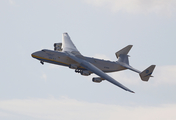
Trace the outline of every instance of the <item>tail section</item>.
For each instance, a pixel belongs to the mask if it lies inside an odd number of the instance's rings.
[[[127,46],[115,53],[117,58],[118,58],[118,62],[117,60],[118,64],[119,64],[125,68],[133,71],[139,73],[140,76],[143,81],[148,81],[150,77],[154,77],[152,76],[151,76],[153,71],[155,67],[155,65],[152,65],[146,69],[142,72],[134,68],[129,65],[129,61],[128,59],[129,55],[127,55],[132,47],[132,45],[129,45]]]
[[[118,62],[127,63],[125,64],[129,65],[129,62],[128,57],[130,56],[127,55],[130,50],[132,47],[132,45],[129,45],[124,48],[115,53],[117,58],[118,58]]]
[[[148,81],[150,77],[154,77],[152,76],[151,76],[153,71],[155,67],[155,65],[152,65],[139,74],[142,80],[144,81]]]
[[[124,48],[115,53],[117,58],[122,54],[127,55],[130,50],[131,49],[133,45],[129,45]]]

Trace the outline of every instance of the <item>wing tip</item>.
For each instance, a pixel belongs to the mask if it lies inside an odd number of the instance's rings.
[[[136,92],[130,90],[129,92],[134,93]]]

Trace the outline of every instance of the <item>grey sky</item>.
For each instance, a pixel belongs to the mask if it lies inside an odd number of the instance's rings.
[[[114,120],[118,118],[127,120],[146,119],[176,119],[175,110],[176,112],[176,97],[175,93],[176,87],[176,58],[175,54],[176,50],[175,46],[176,44],[176,0],[150,0],[146,1],[142,0],[125,0],[122,2],[119,0],[60,0],[38,0],[34,1],[26,0],[0,0],[0,52],[1,56],[0,69],[1,82],[0,87],[0,120],[22,120],[26,119],[37,120],[48,120],[61,119],[65,120],[100,119],[105,119]],[[124,47],[132,43],[133,47],[129,53],[130,57],[130,64],[134,67],[142,71],[152,64],[157,64],[156,68],[153,74],[154,76],[148,83],[141,81],[139,75],[128,70],[120,72],[112,73],[110,75],[136,93],[132,94],[122,90],[106,81],[99,84],[93,83],[91,80],[94,75],[87,77],[77,74],[72,70],[64,67],[47,64],[43,66],[36,60],[31,57],[31,53],[44,48],[53,49],[53,44],[57,42],[61,42],[61,34],[67,31],[72,40],[83,55],[109,59],[116,62],[115,52]]]

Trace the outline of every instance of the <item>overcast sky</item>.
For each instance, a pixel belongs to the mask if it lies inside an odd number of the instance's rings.
[[[83,0],[37,0],[33,1],[29,0],[0,0],[0,56],[1,60],[0,65],[0,120],[82,120],[115,120],[119,119],[124,120],[168,120],[176,120],[176,62],[176,0]],[[130,65],[142,71],[152,64],[156,65],[152,78],[147,82],[141,81],[139,75],[129,70],[118,72],[108,74],[135,92],[135,94],[129,93],[106,81],[98,84],[92,82],[93,75],[86,77],[75,73],[74,70],[65,67],[48,64],[41,65],[39,61],[31,57],[31,53],[43,49],[54,49],[52,44],[62,42],[62,33],[68,32],[72,40],[79,50],[83,55],[116,61],[115,52],[128,45],[134,45],[129,53],[130,57]]]

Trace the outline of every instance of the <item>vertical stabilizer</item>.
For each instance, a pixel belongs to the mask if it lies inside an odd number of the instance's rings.
[[[156,65],[152,65],[139,74],[140,76],[143,81],[148,81],[150,77],[154,77],[152,76],[151,76],[154,69]]]

